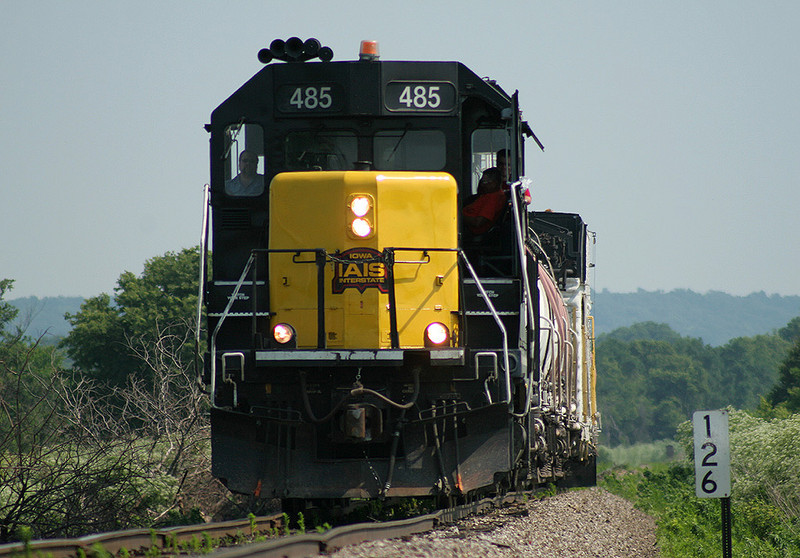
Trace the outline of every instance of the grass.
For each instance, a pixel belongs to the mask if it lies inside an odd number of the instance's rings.
[[[617,448],[604,452],[601,448],[600,487],[629,500],[656,520],[659,549],[663,558],[703,558],[722,555],[721,502],[716,499],[701,499],[696,497],[693,465],[686,459],[668,458],[657,449],[666,446],[662,441],[640,447]],[[795,520],[786,517],[778,508],[761,498],[737,498],[735,491],[732,499],[733,539],[733,555],[739,558],[800,558],[800,538]],[[647,461],[647,455],[656,455],[655,461]]]

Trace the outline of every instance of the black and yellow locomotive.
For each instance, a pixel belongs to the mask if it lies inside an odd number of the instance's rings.
[[[203,283],[209,333],[204,375],[211,397],[213,473],[233,491],[262,497],[305,500],[416,496],[456,498],[553,481],[593,483],[598,417],[595,399],[587,252],[592,238],[579,215],[529,212],[525,200],[523,141],[536,137],[521,116],[516,97],[457,62],[380,61],[373,43],[363,42],[359,60],[339,62],[317,40],[276,40],[258,56],[266,65],[213,111],[208,129],[211,139],[210,229],[213,264]],[[461,209],[477,196],[482,170],[497,165],[498,152],[503,158],[504,207],[490,229],[475,235],[466,225]]]

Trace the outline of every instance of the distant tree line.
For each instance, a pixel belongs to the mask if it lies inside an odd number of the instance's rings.
[[[598,334],[607,334],[621,327],[627,327],[633,324],[652,321],[666,324],[683,336],[702,339],[703,343],[718,347],[737,337],[748,337],[776,330],[800,314],[800,296],[767,295],[763,292],[753,293],[746,296],[736,296],[716,291],[710,291],[703,294],[684,289],[677,289],[669,292],[657,291],[653,292],[641,290],[630,293],[614,293],[603,290],[593,293],[593,310]]]
[[[681,336],[665,324],[646,322],[619,329],[599,337],[595,346],[598,374],[598,400],[603,419],[602,443],[612,446],[653,441],[672,437],[678,424],[690,418],[695,410],[730,407],[758,410],[762,413],[800,412],[800,316],[792,320],[775,334],[735,338],[719,348],[706,345],[699,339]]]

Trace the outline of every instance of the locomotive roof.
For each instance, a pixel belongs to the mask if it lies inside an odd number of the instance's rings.
[[[281,97],[281,87],[323,85],[341,93],[342,98],[333,111],[328,111],[325,116],[369,115],[386,116],[402,112],[388,100],[390,84],[406,83],[417,84],[441,84],[444,89],[454,89],[452,110],[428,111],[430,115],[457,115],[461,100],[467,97],[479,98],[499,111],[512,105],[511,97],[494,81],[481,78],[462,63],[451,61],[372,61],[308,62],[277,62],[268,64],[258,72],[213,111],[211,117],[212,123],[220,119],[227,121],[236,120],[259,107],[261,112],[287,101]],[[412,111],[418,116],[426,111]]]

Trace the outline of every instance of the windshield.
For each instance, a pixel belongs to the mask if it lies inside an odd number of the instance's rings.
[[[305,131],[301,132],[292,132],[286,135],[285,148],[286,168],[293,171],[304,170],[351,170],[357,159],[357,138],[353,132],[343,131]]]
[[[375,170],[411,170],[434,171],[442,170],[446,163],[446,149],[445,134],[439,130],[398,130],[380,131],[375,134],[373,144]]]

